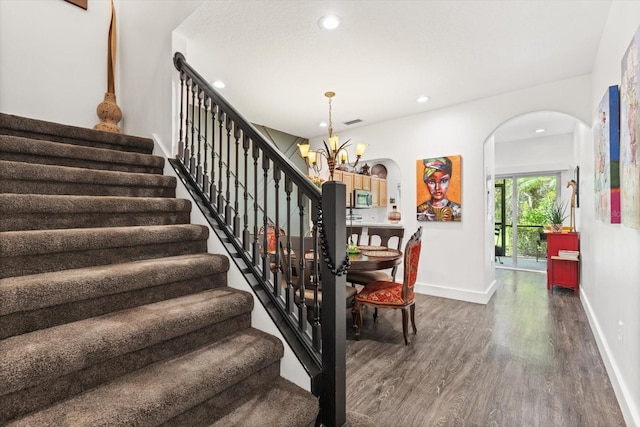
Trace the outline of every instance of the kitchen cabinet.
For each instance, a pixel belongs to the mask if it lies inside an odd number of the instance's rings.
[[[334,180],[343,182],[346,186],[346,204],[348,208],[351,204],[351,197],[355,189],[372,191],[373,207],[387,207],[387,183],[386,179],[382,179],[377,177],[373,177],[340,170],[336,170],[334,173]]]
[[[366,175],[362,175],[362,189],[365,190],[371,190],[371,176]]]
[[[354,180],[354,189],[363,189],[363,179],[364,175],[357,174],[353,174]]]
[[[373,207],[377,207],[380,206],[380,178],[375,177],[371,177],[371,188],[373,204]]]
[[[334,173],[334,178],[336,181],[340,181],[344,183],[346,187],[346,207],[351,207],[351,200],[353,196],[354,184],[354,174],[349,172],[336,170]]]

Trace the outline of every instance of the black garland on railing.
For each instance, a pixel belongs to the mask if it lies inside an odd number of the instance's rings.
[[[320,241],[320,247],[323,257],[324,262],[326,263],[330,270],[333,275],[337,276],[341,276],[347,273],[350,266],[350,259],[348,253],[345,257],[340,266],[336,267],[334,262],[331,258],[330,250],[327,243],[323,225],[322,216],[322,210],[318,208],[317,217],[317,222],[319,231]]]

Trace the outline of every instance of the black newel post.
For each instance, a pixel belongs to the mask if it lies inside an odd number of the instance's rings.
[[[323,230],[330,260],[329,265],[326,261],[322,262],[323,303],[321,316],[322,326],[322,357],[323,371],[321,401],[323,424],[329,427],[340,427],[346,425],[346,298],[345,291],[346,275],[337,276],[333,274],[330,268],[331,263],[336,269],[340,267],[345,259],[346,253],[346,186],[343,182],[330,181],[323,184],[322,191]]]

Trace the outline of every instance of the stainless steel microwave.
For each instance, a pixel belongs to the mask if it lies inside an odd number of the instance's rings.
[[[362,190],[356,189],[354,192],[354,208],[362,209],[363,208],[371,208],[373,205],[373,197],[371,191],[366,190]]]

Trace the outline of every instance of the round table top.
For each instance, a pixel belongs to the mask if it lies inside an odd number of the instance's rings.
[[[362,271],[381,270],[391,268],[402,263],[402,252],[398,250],[387,248],[383,250],[375,251],[361,250],[361,252],[357,254],[349,254],[349,258],[351,263],[349,271]]]
[[[349,271],[363,271],[382,270],[392,268],[398,265],[402,262],[402,253],[401,251],[389,248],[378,248],[378,250],[362,250],[357,254],[349,254],[350,264]],[[313,258],[313,253],[309,252],[305,254],[305,258],[309,260]]]

